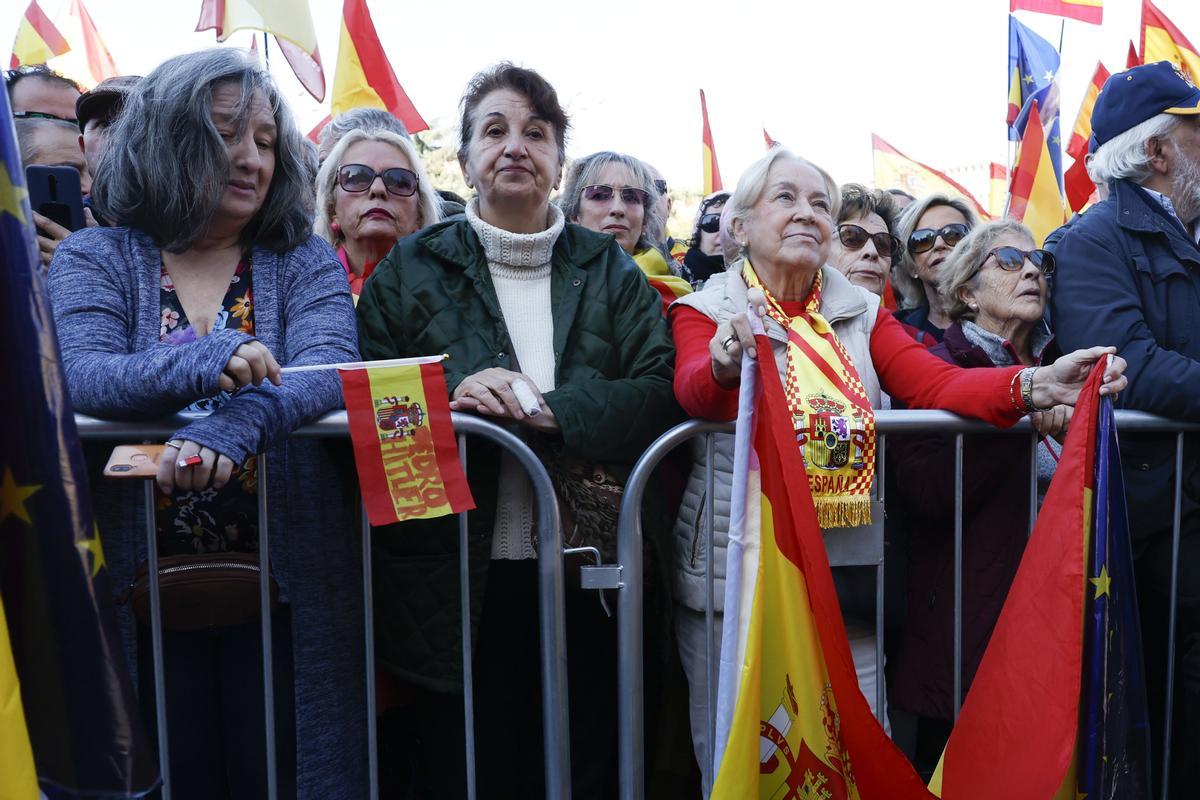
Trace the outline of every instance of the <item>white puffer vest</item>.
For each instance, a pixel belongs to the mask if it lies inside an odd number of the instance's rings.
[[[881,389],[870,355],[870,337],[881,304],[878,296],[852,284],[836,269],[826,265],[822,270],[822,300],[820,310],[849,354],[866,390],[873,408],[880,408]],[[674,530],[674,586],[677,601],[700,612],[705,608],[705,570],[707,550],[703,527],[706,456],[703,438],[693,442],[693,464]],[[734,436],[719,433],[714,440],[714,545],[715,609],[719,612],[723,609],[725,574],[732,481]],[[748,308],[747,287],[741,276],[741,261],[709,279],[701,291],[681,298],[676,303],[694,308],[720,324]],[[781,379],[785,378],[787,333],[776,321],[764,319],[766,334],[770,340]]]

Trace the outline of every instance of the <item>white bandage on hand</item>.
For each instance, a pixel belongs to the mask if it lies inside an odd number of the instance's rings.
[[[524,380],[516,380],[511,383],[511,388],[524,413],[528,416],[532,417],[537,416],[541,413],[539,403],[529,386]]]

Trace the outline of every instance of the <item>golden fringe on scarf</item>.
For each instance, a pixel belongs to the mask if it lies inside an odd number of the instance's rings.
[[[767,300],[768,315],[788,331],[785,394],[809,481],[821,529],[865,525],[871,522],[870,492],[874,476],[876,444],[874,415],[866,391],[847,351],[820,312],[822,276],[818,270],[802,313],[790,318],[756,275],[750,262],[746,259],[742,275],[748,287],[762,289]]]

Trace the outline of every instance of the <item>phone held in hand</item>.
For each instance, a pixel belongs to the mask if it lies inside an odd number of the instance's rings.
[[[85,227],[80,178],[79,172],[74,167],[62,166],[31,165],[25,170],[30,203],[33,210],[72,232]]]
[[[151,478],[156,476],[159,461],[165,448],[165,444],[136,444],[134,445],[120,445],[115,447],[103,471],[103,476],[119,478]]]

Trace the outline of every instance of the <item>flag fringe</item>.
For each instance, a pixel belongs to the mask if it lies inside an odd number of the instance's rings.
[[[814,497],[819,526],[823,529],[856,527],[871,524],[871,501],[869,496]]]

